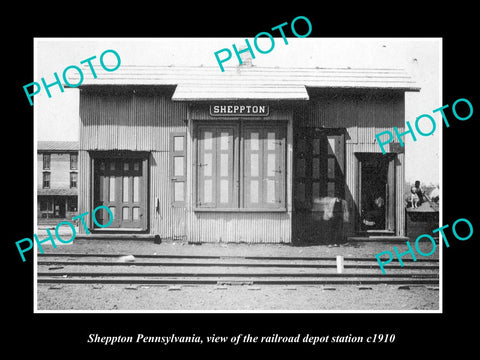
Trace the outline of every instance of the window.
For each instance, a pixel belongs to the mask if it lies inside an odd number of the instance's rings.
[[[43,188],[50,188],[50,173],[48,172],[44,172],[43,175]]]
[[[344,136],[341,130],[330,129],[301,128],[295,136],[294,147],[295,160],[294,163],[294,201],[296,209],[311,209],[314,200],[323,197],[335,197],[344,198],[345,179],[344,172]]]
[[[70,188],[77,188],[77,182],[78,174],[75,172],[71,172],[70,175]]]
[[[43,200],[41,200],[40,203],[40,211],[47,211],[47,201]]]
[[[77,205],[78,201],[77,197],[70,197],[68,204],[68,211],[71,212],[77,212]]]
[[[234,147],[234,140],[237,136],[238,129],[236,125],[216,127],[210,125],[199,127],[197,145],[198,143],[197,182],[197,206],[209,208],[231,208],[238,207],[238,198],[234,192],[234,171],[233,167]]]
[[[285,209],[285,125],[266,123],[251,125],[247,122],[235,122],[226,124],[198,124],[197,129],[197,144],[196,183],[197,197],[196,202],[197,208],[233,209]]]
[[[52,199],[44,198],[38,202],[40,202],[40,211],[43,212],[42,216],[43,218],[47,218],[48,217],[47,213],[53,213],[53,201]]]
[[[43,154],[43,170],[50,170],[50,161],[51,155],[49,154]]]
[[[70,154],[70,170],[77,170],[78,168],[78,155],[76,154]]]
[[[283,140],[282,131],[273,127],[254,127],[246,126],[244,129],[244,152],[245,156],[244,167],[244,201],[245,207],[252,208],[275,208],[284,205],[284,193],[283,188],[285,173],[283,155]]]
[[[185,206],[186,174],[186,133],[171,133],[170,150],[170,172],[172,200],[172,206]]]

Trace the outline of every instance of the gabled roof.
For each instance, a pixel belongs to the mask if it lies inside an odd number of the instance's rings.
[[[93,77],[91,70],[86,66],[83,72],[84,76],[81,86],[90,85],[177,85],[172,100],[249,99],[287,99],[308,100],[307,88],[355,88],[378,89],[396,89],[406,91],[417,91],[420,89],[412,78],[404,69],[341,68],[290,68],[249,66],[227,67],[223,73],[218,67],[194,66],[137,66],[121,65],[118,69],[112,72],[107,72],[100,67],[94,67],[97,77]],[[68,81],[72,84],[76,84],[80,81],[79,74],[71,71]]]
[[[37,151],[78,151],[79,149],[79,142],[77,141],[38,141],[37,144]]]

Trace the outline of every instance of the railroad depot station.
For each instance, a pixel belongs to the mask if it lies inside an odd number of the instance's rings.
[[[397,127],[403,133],[405,122],[405,92],[420,90],[411,77],[402,69],[308,68],[258,67],[246,62],[238,67],[227,67],[223,73],[217,67],[145,66],[122,65],[117,71],[94,78],[88,70],[79,89],[78,214],[89,212],[100,205],[108,206],[114,215],[113,224],[104,228],[97,227],[91,218],[85,217],[86,224],[94,237],[131,236],[141,238],[159,236],[163,239],[180,239],[193,243],[214,242],[275,243],[333,243],[348,239],[373,237],[406,239],[406,221],[404,176],[405,166],[404,149],[395,138],[383,156],[374,134]],[[98,211],[96,217],[100,223],[109,221],[107,212]],[[71,83],[78,83],[78,79],[71,76]],[[85,229],[79,225],[79,232],[85,234]]]

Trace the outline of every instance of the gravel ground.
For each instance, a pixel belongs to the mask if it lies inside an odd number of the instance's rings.
[[[398,285],[368,285],[360,287],[355,285],[313,286],[285,286],[269,285],[265,286],[237,285],[146,286],[112,285],[58,285],[38,284],[37,289],[37,310],[87,310],[118,311],[127,310],[150,311],[208,311],[219,310],[262,311],[288,311],[305,310],[309,311],[340,310],[385,310],[392,311],[439,310],[439,287],[429,286],[411,286],[407,289]],[[96,241],[92,238],[87,240],[75,240],[72,244],[59,246],[55,249],[50,246],[44,246],[45,253],[82,253],[151,254],[262,256],[320,256],[371,257],[380,252],[387,250],[393,251],[393,246],[397,246],[400,252],[408,248],[402,244],[391,244],[383,242],[350,243],[338,245],[298,246],[263,244],[212,244],[194,245],[179,241],[168,241],[161,244],[155,244],[151,241],[137,240],[100,240]],[[428,253],[432,245],[427,243],[424,252]],[[427,259],[438,258],[437,251]]]
[[[49,242],[42,244],[45,253],[95,253],[132,254],[136,255],[143,254],[211,255],[258,256],[315,256],[334,257],[339,254],[348,257],[371,257],[375,260],[375,254],[388,250],[393,252],[393,246],[397,246],[399,252],[406,251],[407,247],[404,242],[398,243],[376,242],[354,242],[342,244],[301,246],[297,246],[282,244],[267,244],[207,243],[196,245],[187,243],[183,241],[165,241],[160,244],[154,244],[153,241],[137,240],[97,240],[93,238],[86,240],[75,240],[69,245],[58,244],[57,248],[53,248]],[[419,248],[425,253],[429,253],[432,247],[430,243],[421,243]],[[430,256],[425,258],[418,255],[418,259],[438,259],[438,245],[436,252]],[[403,257],[410,258],[410,254]]]
[[[439,288],[428,286],[411,286],[407,288],[396,285],[334,286],[252,286],[246,285],[216,286],[212,285],[202,286],[150,286],[108,285],[57,285],[39,284],[38,289],[38,310],[133,310],[152,311],[174,310],[181,311],[238,310],[242,311],[281,310],[308,310],[312,311],[341,310],[439,310]]]

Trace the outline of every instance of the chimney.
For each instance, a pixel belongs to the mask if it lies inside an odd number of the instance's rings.
[[[253,65],[253,60],[251,52],[249,51],[247,46],[243,46],[237,51],[240,53],[240,57],[242,60],[242,64],[239,64],[239,67],[252,67]]]

